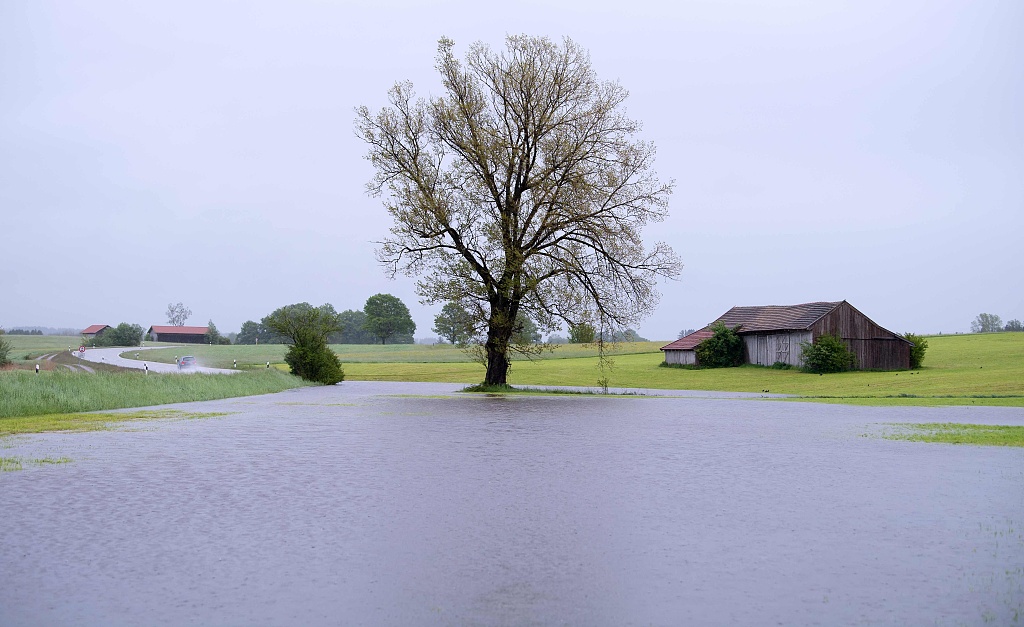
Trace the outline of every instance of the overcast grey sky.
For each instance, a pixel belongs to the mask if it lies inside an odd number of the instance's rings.
[[[627,110],[658,148],[657,172],[677,182],[669,220],[647,230],[646,239],[669,242],[686,264],[680,280],[662,284],[662,304],[638,329],[650,339],[672,340],[683,327],[700,327],[732,306],[845,299],[891,331],[962,332],[979,312],[1024,320],[1024,1],[884,1],[526,2],[137,2],[0,0],[0,229],[6,260],[0,279],[0,325],[164,324],[167,303],[182,301],[194,311],[190,325],[213,319],[224,333],[293,301],[357,309],[375,292],[392,292],[411,306],[419,337],[428,336],[437,310],[419,305],[411,279],[387,280],[372,252],[390,225],[381,203],[363,193],[372,172],[353,130],[354,106],[380,108],[392,83],[409,78],[423,95],[441,92],[433,61],[439,36],[453,37],[459,57],[477,39],[500,48],[507,33],[569,37],[588,49],[599,77],[617,80],[630,91]]]

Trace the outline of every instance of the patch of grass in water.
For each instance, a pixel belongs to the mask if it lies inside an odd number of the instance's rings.
[[[24,459],[20,457],[0,457],[0,472],[12,472],[24,470],[24,465],[28,464],[37,466],[54,465],[69,463],[73,460],[66,457],[34,459]]]
[[[130,421],[164,419],[196,419],[227,415],[229,412],[189,412],[178,410],[139,410],[141,411],[55,414],[6,418],[0,419],[0,438],[20,434],[51,432],[73,432],[94,431],[111,429],[116,424]]]
[[[589,396],[624,396],[641,397],[646,395],[636,392],[609,392],[594,390],[576,390],[560,388],[550,388],[516,387],[508,385],[487,385],[481,383],[464,388],[459,392],[466,393],[482,393],[489,396],[499,396],[509,394],[536,395],[566,395]]]
[[[963,423],[891,423],[890,426],[897,427],[899,431],[886,433],[883,438],[894,440],[937,443],[1024,447],[1024,426],[971,424]]]

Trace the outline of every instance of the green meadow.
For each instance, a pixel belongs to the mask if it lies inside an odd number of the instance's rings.
[[[610,362],[603,371],[596,355],[561,357],[558,350],[535,361],[516,361],[509,376],[513,385],[597,386],[599,379],[606,377],[610,387],[753,392],[769,392],[797,395],[808,401],[878,405],[972,405],[1024,406],[1024,333],[931,336],[923,368],[911,371],[885,372],[863,371],[818,376],[795,370],[782,370],[753,366],[707,370],[695,370],[660,367],[664,359],[655,342],[639,346],[621,344],[619,353],[612,353]],[[405,361],[395,363],[345,362],[346,377],[351,380],[387,380],[477,382],[483,378],[483,367],[474,363],[429,363]]]
[[[597,387],[599,379],[606,378],[610,387],[782,393],[800,396],[802,401],[876,405],[977,405],[1024,406],[1024,333],[981,334],[930,336],[923,369],[911,371],[885,372],[851,372],[818,376],[795,370],[778,370],[754,366],[708,370],[694,370],[660,367],[664,359],[659,348],[668,342],[625,343],[612,346],[603,370],[594,345],[561,345],[532,359],[516,358],[509,377],[512,385],[532,385]],[[451,345],[337,345],[332,347],[342,360],[347,380],[370,380],[480,383],[485,370],[464,351]],[[146,352],[147,360],[173,362],[174,355],[193,354],[205,365],[230,368],[236,359],[240,368],[264,366],[267,361],[282,367],[286,346],[187,346]]]

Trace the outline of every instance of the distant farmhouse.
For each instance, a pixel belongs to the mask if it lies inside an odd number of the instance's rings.
[[[150,327],[147,332],[150,337],[151,341],[179,343],[206,343],[205,336],[209,330],[209,327],[186,326],[157,326],[155,325]]]
[[[80,332],[82,336],[87,339],[91,339],[99,337],[109,329],[112,328],[108,325],[94,324]]]
[[[857,357],[857,367],[861,369],[895,370],[909,368],[911,343],[901,336],[879,326],[846,301],[834,302],[818,302],[787,306],[767,306],[733,307],[711,324],[720,322],[729,328],[737,328],[744,344],[746,363],[769,366],[779,362],[795,366],[803,366],[800,343],[812,342],[822,335],[837,334]],[[666,363],[697,365],[695,349],[704,340],[712,336],[710,325],[663,347]]]

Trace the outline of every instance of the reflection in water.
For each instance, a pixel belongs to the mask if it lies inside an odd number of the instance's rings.
[[[445,392],[451,387],[346,383],[338,387],[295,390],[278,395],[193,404],[190,409],[238,412],[218,419],[131,424],[123,431],[20,438],[5,455],[73,458],[72,464],[0,475],[0,624],[77,623],[97,624],[268,623],[466,624],[893,623],[1005,623],[1024,610],[1024,462],[1024,452],[1014,449],[926,445],[864,437],[885,421],[950,421],[950,409],[865,408],[697,399],[549,397],[420,398],[381,396],[376,392]],[[955,419],[1024,424],[1024,413],[1017,409],[961,408]]]

